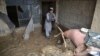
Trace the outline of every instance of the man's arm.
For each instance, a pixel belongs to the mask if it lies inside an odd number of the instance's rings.
[[[47,22],[50,22],[51,21],[49,16],[49,12],[48,14],[47,12],[46,17]]]
[[[53,12],[55,22],[58,24],[58,20],[55,14]]]

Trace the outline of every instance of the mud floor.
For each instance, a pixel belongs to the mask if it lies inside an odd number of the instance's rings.
[[[57,40],[58,36],[57,38],[53,37],[55,33],[56,35],[58,33],[55,29],[55,32],[54,30],[50,39],[46,39],[42,32],[41,33],[41,28],[36,28],[35,31],[30,34],[30,39],[26,41],[23,40],[22,36],[25,28],[21,27],[23,28],[16,29],[15,32],[10,35],[4,37],[0,37],[0,56],[73,56],[73,53],[74,47],[70,41],[68,40],[66,40],[67,44],[67,48],[64,48],[63,43],[62,45],[58,45],[57,42]]]

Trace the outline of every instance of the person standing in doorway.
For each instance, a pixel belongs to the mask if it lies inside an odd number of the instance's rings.
[[[56,21],[56,18],[54,13],[53,12],[54,10],[51,6],[49,10],[50,11],[46,14],[45,25],[44,26],[45,30],[45,34],[47,38],[49,38],[52,30],[52,22]]]

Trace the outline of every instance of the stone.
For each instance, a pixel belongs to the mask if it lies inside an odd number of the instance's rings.
[[[5,36],[9,34],[10,32],[11,34],[11,31],[7,24],[2,20],[0,18],[0,36]]]

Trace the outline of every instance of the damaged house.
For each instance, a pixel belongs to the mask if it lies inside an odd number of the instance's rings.
[[[47,13],[49,8],[52,7],[54,8],[54,12],[56,16],[58,22],[60,26],[62,26],[61,28],[75,29],[79,29],[83,27],[93,30],[95,32],[96,32],[100,33],[100,29],[99,31],[100,26],[99,21],[100,21],[99,17],[100,19],[99,13],[100,15],[100,0],[0,0],[0,28],[1,30],[1,28],[5,30],[6,29],[11,31],[12,29],[13,35],[10,31],[10,37],[6,37],[4,38],[0,37],[0,43],[3,43],[1,44],[0,45],[0,55],[5,56],[33,56],[44,56],[48,55],[46,53],[48,52],[53,54],[51,55],[56,54],[53,56],[60,55],[71,56],[71,54],[65,54],[68,53],[72,53],[73,50],[74,48],[72,44],[73,43],[69,44],[69,41],[67,44],[71,45],[66,49],[68,50],[68,48],[72,50],[72,51],[69,50],[70,51],[61,52],[61,49],[55,47],[56,45],[57,39],[54,38],[49,41],[45,39],[45,37],[41,31],[42,29],[44,32],[44,24],[46,16],[46,12]],[[24,36],[26,36],[30,38],[26,41],[23,40],[23,35],[25,34],[29,34]],[[49,49],[43,47],[47,46],[45,45],[51,45],[46,47],[51,49]],[[4,34],[4,32],[0,30],[0,33],[3,32]],[[53,35],[56,34],[54,31]],[[53,46],[54,44],[53,48],[52,49],[52,44]],[[51,50],[52,51],[47,51],[47,50]],[[27,26],[30,25],[31,23],[31,26]],[[8,19],[3,19],[6,18]],[[4,39],[7,38],[6,40]],[[41,49],[43,48],[44,48],[45,49]],[[54,53],[57,52],[59,53]],[[62,54],[57,54],[60,53]],[[9,23],[10,21],[10,25]],[[52,35],[51,37],[53,37]],[[15,46],[15,50],[14,48]],[[28,36],[29,35],[31,36]],[[14,37],[16,38],[13,38]],[[9,49],[10,48],[12,49]],[[43,51],[40,51],[41,50]],[[44,53],[41,53],[42,52]],[[12,54],[9,54],[10,53]]]
[[[91,28],[91,27],[93,20],[95,12],[95,10],[97,2],[96,0],[81,0],[83,1],[78,0],[72,1],[74,0],[65,0],[67,1],[63,0],[59,1],[61,0],[40,0],[42,1],[38,0],[33,0],[35,1],[31,0],[26,1],[28,0],[23,1],[25,0],[15,1],[11,0],[7,1],[9,0],[5,1],[6,2],[6,6],[8,15],[13,23],[14,23],[16,27],[24,26],[27,25],[28,21],[29,23],[29,19],[33,14],[33,18],[34,24],[39,25],[41,25],[41,21],[44,21],[44,17],[46,13],[47,12],[49,7],[52,6],[50,7],[54,7],[57,18],[61,25],[63,25],[70,28],[78,28],[82,27]],[[16,19],[11,19],[14,18]],[[14,10],[11,10],[12,9]]]

